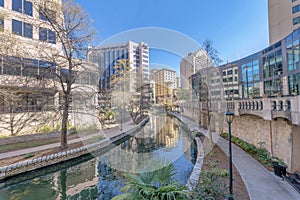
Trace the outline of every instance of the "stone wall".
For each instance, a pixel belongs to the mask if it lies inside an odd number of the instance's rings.
[[[300,171],[300,159],[297,155],[300,151],[300,126],[291,125],[290,122],[282,118],[278,118],[274,120],[270,121],[262,120],[264,119],[251,115],[243,115],[241,116],[235,116],[232,125],[232,135],[233,135],[245,141],[258,147],[264,148],[270,152],[274,156],[279,158],[283,160],[288,166],[288,171],[293,172]],[[228,132],[228,124],[224,121],[224,132]]]

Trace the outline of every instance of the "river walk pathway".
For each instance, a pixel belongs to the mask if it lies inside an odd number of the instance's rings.
[[[244,151],[240,148],[234,144],[232,144],[232,150],[233,162],[235,166],[239,172],[245,184],[249,194],[251,200],[300,200],[300,194],[290,185],[286,181],[282,181],[282,179],[274,175],[274,173],[269,171],[257,161]],[[188,125],[192,130],[200,132],[207,136],[207,130],[203,128],[199,127],[197,123],[188,118],[181,115],[176,116],[184,123]],[[228,155],[229,149],[228,145],[228,141],[214,133],[213,134],[213,141]]]

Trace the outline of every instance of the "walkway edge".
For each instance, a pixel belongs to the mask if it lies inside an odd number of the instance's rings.
[[[290,185],[286,182],[277,177],[272,173],[270,172],[257,161],[253,158],[247,153],[239,147],[232,143],[233,157],[233,162],[240,175],[241,176],[248,191],[249,196],[251,200],[268,200],[272,199],[300,200],[300,194]],[[221,137],[217,133],[213,133],[213,140],[228,156],[228,141]],[[182,115],[176,117],[180,119],[183,123],[193,125],[195,130],[197,130],[203,134],[207,136],[207,130],[199,127],[196,123]]]
[[[98,142],[87,145],[77,148],[45,156],[40,157],[19,162],[10,165],[4,166],[0,168],[0,181],[6,178],[13,176],[30,171],[38,169],[70,160],[87,154],[96,151],[103,149],[107,147],[111,144],[120,140],[132,134],[140,128],[144,126],[149,120],[149,117],[147,117],[136,126],[126,132],[121,133],[111,138],[102,140]]]

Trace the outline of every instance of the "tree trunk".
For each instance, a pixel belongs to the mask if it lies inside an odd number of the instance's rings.
[[[63,111],[62,121],[61,136],[61,143],[60,148],[62,149],[66,149],[68,148],[67,139],[67,128],[68,118],[69,102],[69,94],[65,94],[64,100]]]

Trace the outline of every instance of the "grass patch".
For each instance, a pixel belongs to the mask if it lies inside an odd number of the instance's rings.
[[[35,156],[35,153],[30,153],[26,154],[24,158],[26,158],[24,159],[30,158]]]
[[[31,141],[18,143],[5,145],[1,145],[0,148],[0,153],[3,153],[11,151],[19,150],[28,148],[35,147],[43,145],[51,144],[59,141],[57,140],[44,140],[42,141]]]

